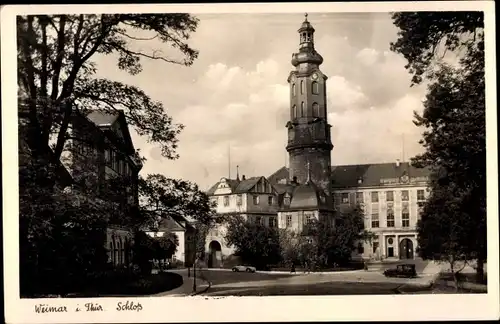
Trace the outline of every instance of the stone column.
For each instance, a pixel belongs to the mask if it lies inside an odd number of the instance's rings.
[[[380,250],[381,254],[381,258],[383,259],[387,257],[386,244],[386,236],[383,234],[382,233],[379,237],[380,244],[379,245]]]
[[[399,235],[395,235],[394,242],[395,240],[394,245],[394,256],[399,259],[399,243],[400,245],[399,239]]]

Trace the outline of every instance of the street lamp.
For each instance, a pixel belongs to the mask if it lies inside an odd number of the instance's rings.
[[[193,272],[193,293],[196,293],[196,259],[197,253],[197,230],[195,227],[194,244],[194,253]]]

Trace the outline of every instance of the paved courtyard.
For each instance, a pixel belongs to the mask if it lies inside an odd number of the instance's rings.
[[[431,293],[428,287],[431,282],[442,269],[442,265],[430,262],[417,266],[418,278],[411,279],[403,278],[386,278],[381,271],[367,271],[361,270],[337,272],[313,273],[306,273],[300,272],[293,274],[285,272],[259,272],[255,273],[233,272],[227,269],[204,269],[197,271],[198,292],[206,296],[226,296],[230,295],[243,296],[274,295],[348,295],[371,294],[397,294],[405,287],[413,287],[406,290],[410,293]],[[169,271],[180,273],[183,277],[186,284],[175,291],[165,293],[160,295],[189,295],[192,291],[192,272],[189,278],[187,269],[177,269]],[[207,286],[210,281],[210,287]]]

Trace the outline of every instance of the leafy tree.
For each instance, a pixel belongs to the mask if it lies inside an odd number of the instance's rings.
[[[154,240],[149,235],[142,231],[135,232],[133,250],[133,260],[134,264],[138,265],[140,269],[142,274],[146,275],[151,273],[152,267],[151,260],[155,257]]]
[[[317,248],[317,261],[322,266],[330,266],[335,263],[342,264],[348,263],[351,259],[352,253],[356,248],[359,241],[367,241],[374,235],[364,229],[364,212],[359,206],[355,206],[339,210],[336,215],[335,224],[321,221],[315,220],[304,229],[304,235],[314,237],[313,241]]]
[[[433,185],[433,192],[424,206],[422,218],[418,225],[419,252],[424,258],[437,260],[448,263],[458,290],[458,280],[461,272],[467,264],[467,262],[475,257],[474,248],[474,241],[470,241],[470,227],[475,225],[475,220],[469,216],[465,210],[463,195],[467,193],[457,186],[448,184],[442,185],[438,182]]]
[[[205,239],[208,231],[222,221],[222,217],[218,217],[215,213],[215,205],[204,192],[200,191],[197,185],[193,183],[179,179],[170,179],[160,174],[151,174],[143,178],[139,179],[139,193],[141,197],[142,212],[147,215],[141,218],[147,220],[153,220],[160,216],[163,217],[176,217],[180,216],[192,222],[194,227],[195,247],[198,257],[203,258],[203,254],[205,247]],[[147,222],[151,228],[151,222]]]
[[[149,59],[178,64],[191,65],[199,53],[186,43],[191,33],[196,30],[198,20],[187,14],[116,14],[82,15],[41,15],[19,16],[17,21],[18,59],[18,85],[24,98],[20,103],[21,111],[28,120],[30,127],[30,147],[39,151],[48,147],[52,135],[57,138],[54,148],[53,160],[58,162],[63,151],[74,105],[84,112],[93,109],[102,109],[108,111],[123,109],[129,124],[133,126],[139,135],[147,136],[150,142],[160,145],[164,157],[176,158],[176,137],[183,126],[173,124],[171,118],[166,114],[162,103],[153,101],[142,89],[115,81],[95,78],[96,64],[92,59],[97,55],[117,55],[117,67],[135,76],[142,71],[141,59]],[[166,57],[159,49],[149,53],[135,48],[144,48],[144,43],[156,40],[158,45],[162,43],[178,51],[180,55],[178,59]],[[146,33],[150,37],[139,37],[136,32]]]
[[[261,269],[265,269],[268,265],[277,263],[280,259],[279,231],[275,228],[265,226],[258,223],[247,220],[241,216],[235,216],[226,221],[228,224],[225,238],[228,245],[236,248],[236,255],[240,256],[244,262],[249,263]]]
[[[454,194],[450,199],[455,205],[447,205],[449,209],[455,211],[454,220],[448,219],[450,228],[454,226],[456,220],[460,224],[467,224],[467,230],[453,230],[453,236],[439,232],[438,227],[430,225],[445,219],[443,208],[430,208],[425,207],[419,225],[419,246],[422,251],[422,257],[430,259],[454,259],[455,254],[476,259],[478,276],[483,277],[483,265],[486,260],[486,179],[484,40],[483,12],[406,12],[393,14],[394,24],[400,29],[397,41],[391,44],[392,50],[403,55],[408,61],[407,69],[413,76],[412,84],[419,84],[426,80],[428,87],[422,114],[415,113],[415,124],[424,129],[423,138],[420,142],[426,150],[423,154],[417,156],[412,160],[416,166],[432,168],[433,176],[430,187],[431,193],[428,204],[432,204],[436,207],[436,202],[442,201],[446,194]],[[452,53],[457,60],[456,64],[448,64],[442,61],[445,52]],[[461,250],[459,254],[454,242],[460,242]],[[443,247],[455,246],[443,251]]]
[[[164,216],[190,218],[194,219],[197,223],[209,225],[215,222],[215,216],[214,205],[206,194],[200,190],[196,184],[180,179],[170,179],[160,174],[150,174],[143,178],[139,179],[139,193],[141,197],[141,204],[146,207],[148,212]]]
[[[179,245],[179,241],[177,236],[175,233],[167,232],[163,236],[154,238],[154,242],[153,246],[154,252],[154,258],[157,260],[163,260],[171,258],[173,254],[175,254]]]
[[[20,163],[20,228],[21,246],[21,282],[31,283],[30,278],[37,278],[51,286],[49,277],[74,283],[74,277],[66,276],[67,272],[84,273],[91,267],[99,269],[106,260],[101,240],[108,222],[138,226],[150,218],[150,213],[138,209],[125,211],[123,190],[129,179],[115,179],[106,184],[107,190],[106,201],[99,199],[102,184],[98,180],[98,170],[87,168],[76,170],[69,176],[63,166],[66,152],[77,155],[83,146],[87,166],[96,166],[92,148],[84,137],[74,138],[74,118],[87,115],[93,108],[108,112],[123,111],[127,122],[142,136],[161,147],[163,157],[176,159],[177,136],[183,126],[174,124],[161,103],[153,100],[141,89],[111,80],[97,78],[94,59],[98,55],[116,55],[118,67],[133,75],[141,73],[141,59],[149,59],[190,66],[199,53],[187,45],[188,36],[196,30],[197,20],[187,14],[117,15],[43,15],[19,16],[17,21],[18,61],[18,84],[20,155],[24,158]],[[176,58],[169,58],[156,49],[150,53],[134,50],[154,39],[160,45],[166,45],[178,51]],[[64,187],[72,189],[62,195]],[[139,152],[135,152],[136,159],[140,160]],[[76,141],[85,145],[71,145]],[[124,215],[135,215],[125,220]],[[141,33],[152,37],[142,37]]]

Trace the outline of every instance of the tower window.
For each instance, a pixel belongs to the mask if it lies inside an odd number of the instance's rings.
[[[320,117],[320,113],[319,106],[317,103],[313,103],[312,107],[313,109],[313,116],[316,117]]]
[[[294,82],[292,85],[292,96],[295,96],[296,94],[296,86]]]
[[[304,102],[301,102],[301,113],[300,117],[305,117],[305,106]]]
[[[305,90],[305,84],[303,80],[301,80],[300,83],[300,93],[303,94],[304,94]]]
[[[312,93],[315,94],[319,94],[319,86],[318,82],[314,81],[312,84]]]
[[[292,117],[293,119],[297,118],[297,108],[295,104],[292,108]]]

